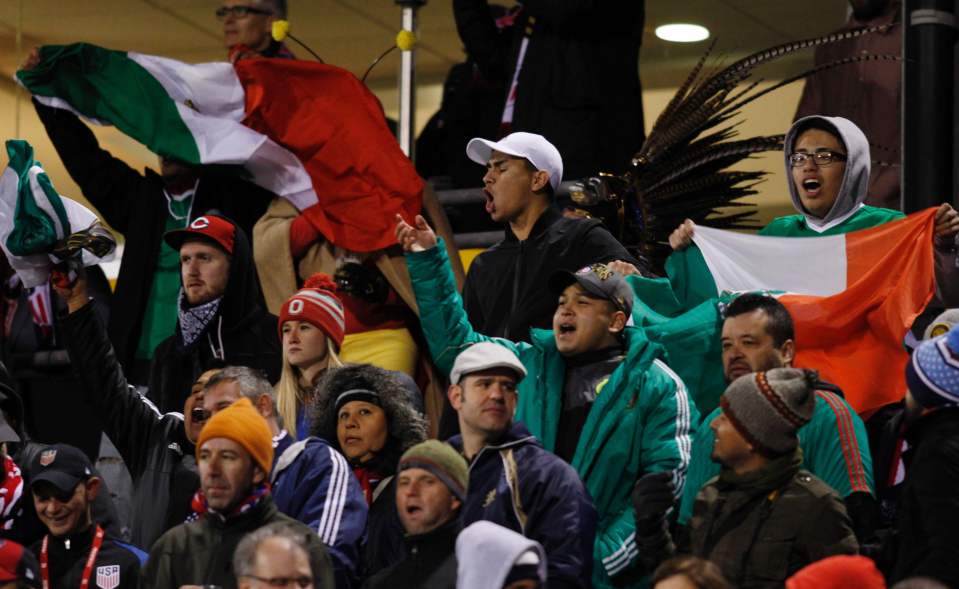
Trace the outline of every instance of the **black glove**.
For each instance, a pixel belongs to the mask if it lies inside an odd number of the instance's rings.
[[[672,481],[673,473],[668,471],[645,474],[639,479],[633,490],[632,495],[636,524],[636,543],[639,548],[639,558],[643,574],[651,574],[656,567],[675,553],[675,548],[668,529],[666,514],[674,504],[674,495],[675,487]]]
[[[675,488],[672,481],[672,473],[668,471],[647,474],[640,478],[633,489],[632,498],[636,520],[658,520],[665,516],[666,512],[673,506]]]

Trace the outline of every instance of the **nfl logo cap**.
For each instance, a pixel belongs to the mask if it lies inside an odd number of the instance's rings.
[[[214,215],[204,215],[193,220],[186,228],[170,231],[164,234],[164,239],[174,250],[179,251],[183,244],[189,239],[198,237],[204,240],[209,241],[219,246],[229,254],[233,254],[234,243],[235,225],[226,218]]]
[[[561,295],[568,286],[577,283],[592,297],[608,300],[620,310],[624,312],[628,319],[631,315],[633,303],[633,292],[630,286],[620,274],[609,269],[606,264],[598,263],[583,268],[574,273],[563,270],[557,270],[549,277],[547,285],[550,291],[554,294]]]
[[[94,475],[93,467],[88,457],[80,450],[73,446],[65,444],[55,444],[44,448],[31,460],[29,470],[29,484],[32,486],[41,481],[48,482],[64,493],[74,490],[79,483],[84,482]]]
[[[549,181],[554,193],[557,192],[562,179],[563,171],[562,157],[557,149],[541,135],[524,132],[515,132],[496,142],[480,138],[474,138],[469,141],[466,150],[467,155],[472,161],[485,166],[488,162],[493,151],[497,151],[511,156],[528,159],[537,170],[547,171],[549,177]]]

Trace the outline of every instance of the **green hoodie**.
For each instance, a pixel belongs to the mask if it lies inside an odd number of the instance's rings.
[[[692,428],[700,420],[680,378],[662,362],[662,347],[649,341],[643,330],[630,327],[625,330],[627,356],[611,375],[591,409],[580,436],[572,464],[592,496],[598,513],[597,536],[594,543],[593,587],[613,588],[613,578],[630,569],[637,556],[634,516],[630,495],[637,478],[649,472],[673,471],[677,493],[681,493],[689,463]],[[529,372],[518,386],[517,416],[550,452],[555,448],[566,369],[565,361],[558,351],[551,330],[531,330],[532,344],[479,335],[470,326],[455,284],[444,247],[440,246],[406,256],[422,326],[434,361],[439,369],[449,374],[456,356],[468,346],[481,341],[492,341],[514,351]]]

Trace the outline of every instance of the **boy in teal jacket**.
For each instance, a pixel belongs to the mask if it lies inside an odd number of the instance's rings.
[[[569,445],[571,455],[567,457],[593,497],[598,515],[597,535],[594,543],[592,585],[598,588],[613,588],[615,578],[630,570],[638,555],[631,491],[639,476],[653,472],[670,471],[677,496],[681,494],[689,462],[693,424],[700,422],[681,379],[661,361],[662,348],[649,341],[642,330],[625,326],[632,304],[632,292],[620,275],[599,264],[575,273],[555,273],[549,282],[553,291],[561,291],[552,331],[532,329],[531,344],[478,335],[469,325],[445,252],[422,217],[417,217],[415,228],[398,219],[397,237],[405,252],[422,325],[436,367],[448,373],[461,349],[480,341],[492,341],[514,351],[529,373],[520,384],[516,415],[550,452]],[[603,362],[611,370],[594,381],[577,372],[577,384],[588,384],[588,397],[580,417],[566,405],[571,393],[567,377],[572,369],[598,356],[601,360],[592,364],[602,369]],[[577,439],[569,438],[576,429],[580,429]]]

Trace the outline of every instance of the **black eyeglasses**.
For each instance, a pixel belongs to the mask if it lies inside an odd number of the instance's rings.
[[[210,412],[207,411],[200,407],[194,407],[191,411],[191,418],[193,422],[198,423],[202,423],[209,419],[211,416]]]
[[[847,160],[847,156],[845,154],[828,150],[822,150],[814,153],[796,152],[789,156],[790,165],[795,168],[802,167],[811,158],[818,167],[825,167],[830,165],[835,162],[843,162]]]
[[[266,15],[270,15],[274,13],[269,10],[251,6],[239,5],[234,6],[222,6],[215,11],[215,14],[218,19],[222,21],[227,19],[230,14],[237,18],[243,18],[251,14]]]
[[[313,578],[305,576],[297,577],[279,577],[265,578],[252,575],[241,575],[242,577],[252,579],[260,582],[272,587],[286,587],[295,586],[304,589],[313,585]]]

